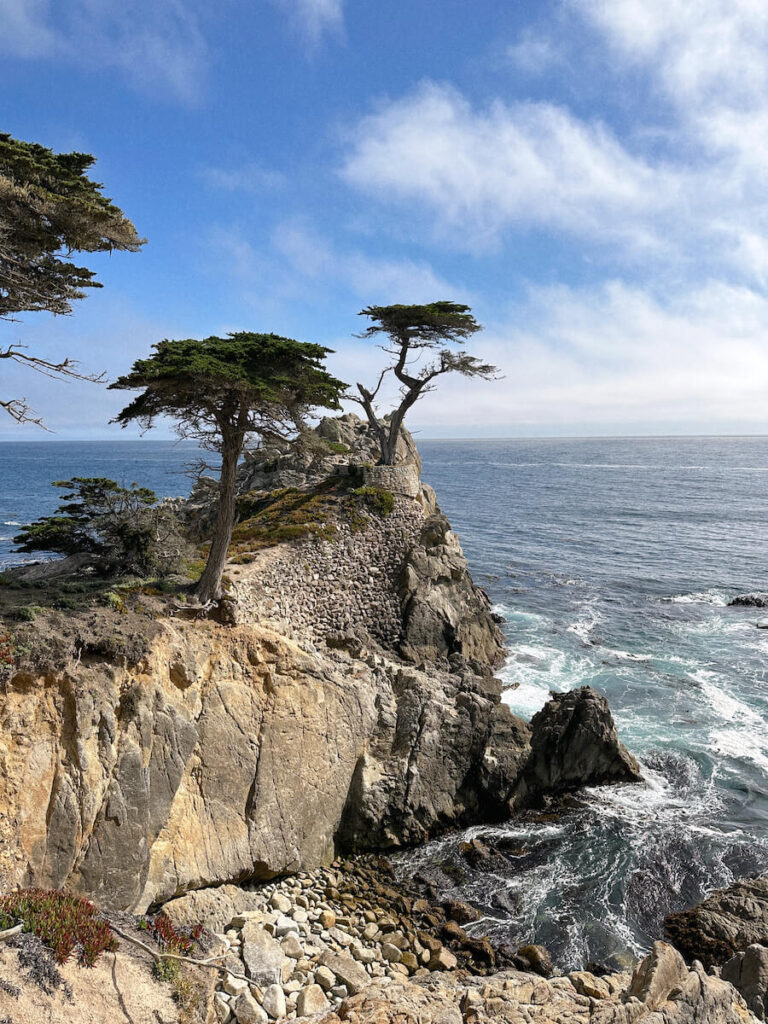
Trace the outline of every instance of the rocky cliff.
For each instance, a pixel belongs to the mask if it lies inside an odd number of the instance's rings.
[[[605,702],[587,690],[531,728],[502,705],[500,684],[493,674],[503,655],[501,637],[485,595],[474,586],[457,539],[426,487],[415,495],[355,486],[346,461],[321,486],[305,472],[296,491],[253,489],[254,467],[243,487],[253,516],[241,524],[220,622],[139,593],[129,609],[44,614],[24,631],[14,627],[18,662],[0,695],[0,869],[4,886],[21,882],[77,889],[109,907],[142,909],[191,889],[247,879],[265,879],[330,862],[337,850],[388,848],[421,842],[445,826],[505,818],[516,804],[563,786],[638,779],[637,767],[619,744]],[[288,540],[265,542],[264,516],[286,507],[305,516]],[[556,776],[541,768],[549,742],[559,750]],[[414,461],[405,459],[403,492],[412,489]],[[597,759],[584,755],[597,736]]]

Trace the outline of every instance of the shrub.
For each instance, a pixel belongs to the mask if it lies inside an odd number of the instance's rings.
[[[331,453],[341,455],[350,453],[350,448],[346,445],[340,442],[326,440],[325,443]]]
[[[42,611],[41,607],[37,605],[22,605],[13,610],[9,616],[18,621],[32,622],[36,620],[38,613]]]
[[[0,897],[0,927],[8,927],[20,922],[25,932],[31,932],[50,948],[57,963],[64,964],[75,954],[79,963],[84,966],[93,966],[103,952],[117,950],[118,943],[108,923],[99,917],[97,909],[90,901],[55,890],[34,889],[25,889]]]
[[[106,477],[76,477],[65,481],[56,481],[54,485],[67,491],[54,515],[44,517],[26,525],[14,539],[19,551],[28,553],[45,551],[68,555],[91,556],[91,566],[102,572],[134,573],[141,575],[165,574],[175,571],[182,563],[188,548],[175,515],[169,506],[158,502],[154,491],[133,484],[127,489]]]
[[[202,933],[203,929],[200,924],[186,929],[177,929],[166,915],[161,913],[153,917],[144,917],[138,927],[149,932],[161,948],[166,952],[182,956],[188,956]],[[159,979],[175,984],[179,983],[181,962],[177,960],[169,959],[162,959],[154,963],[153,971]]]
[[[377,514],[381,516],[388,516],[394,509],[395,501],[393,492],[378,487],[368,486],[363,486],[352,491],[355,495],[362,498],[369,509]]]

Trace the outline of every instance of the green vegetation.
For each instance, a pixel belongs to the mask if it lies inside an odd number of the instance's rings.
[[[53,485],[67,491],[54,515],[41,518],[23,528],[14,539],[19,551],[29,553],[42,551],[81,556],[78,569],[89,567],[98,570],[102,575],[131,573],[143,576],[155,573],[165,574],[180,569],[187,547],[172,513],[158,504],[154,491],[133,484],[128,489],[107,478],[75,477],[70,480],[56,481]]]
[[[464,376],[494,379],[499,370],[462,351],[457,352],[445,347],[445,343],[459,343],[482,329],[472,315],[468,306],[448,301],[439,301],[423,305],[369,306],[359,313],[373,321],[359,337],[367,340],[383,334],[387,341],[383,348],[392,358],[392,363],[383,370],[373,391],[357,383],[358,395],[349,394],[345,397],[362,405],[380,447],[380,464],[395,465],[397,444],[406,413],[416,401],[435,387],[434,381],[441,375],[457,372]],[[391,371],[400,385],[400,402],[385,421],[379,419],[376,408],[376,399],[385,380]],[[434,361],[419,363],[424,351],[434,352]]]
[[[369,509],[381,516],[388,516],[394,509],[395,501],[393,493],[385,489],[372,486],[363,486],[352,491],[355,495],[362,498]]]
[[[230,558],[235,562],[248,562],[252,552],[312,533],[325,540],[331,540],[335,532],[335,525],[331,522],[338,503],[338,496],[323,490],[308,493],[294,488],[286,488],[274,492],[265,498],[253,498],[247,494],[238,504],[238,512],[246,517],[233,528],[230,549]]]
[[[153,917],[143,917],[139,923],[139,928],[148,932],[155,940],[163,952],[179,956],[188,956],[202,933],[202,925],[197,925],[187,929],[177,929],[167,916],[161,913]],[[156,977],[177,986],[181,980],[181,961],[174,959],[161,959],[154,962],[153,969]]]
[[[25,311],[45,311],[57,314],[71,314],[73,301],[83,298],[87,288],[101,287],[90,270],[70,262],[72,252],[138,251],[144,243],[121,210],[102,194],[102,185],[87,177],[86,172],[96,162],[92,155],[77,152],[57,154],[42,145],[16,140],[6,133],[0,133],[0,318],[8,318]],[[57,363],[34,355],[15,343],[0,352],[0,359],[9,359],[54,377],[96,380],[101,378],[78,373],[74,362],[67,358]],[[42,423],[23,399],[5,399],[0,404],[16,421]]]
[[[338,484],[327,482],[310,491],[286,488],[273,492],[266,496],[246,495],[239,499],[237,508],[239,521],[233,530],[229,557],[236,565],[250,562],[258,550],[311,534],[323,540],[333,540],[338,524],[343,522],[355,532],[365,529],[370,521],[366,513],[385,516],[391,513],[394,507],[394,494],[383,489],[364,486],[349,491]]]
[[[222,459],[216,520],[206,565],[194,592],[202,605],[222,597],[222,575],[232,535],[235,509],[237,465],[248,435],[297,441],[304,432],[304,418],[316,407],[338,409],[340,392],[347,386],[324,370],[323,361],[330,349],[274,335],[237,332],[222,338],[166,340],[155,345],[152,356],[134,363],[131,372],[112,383],[111,388],[143,391],[115,418],[123,427],[135,420],[148,429],[159,415],[175,419],[180,436],[193,438],[203,447],[219,453]]]
[[[350,448],[346,445],[340,442],[325,440],[324,443],[330,451],[331,453],[341,455],[350,453]]]
[[[115,951],[118,943],[108,923],[99,917],[96,907],[86,899],[68,895],[58,890],[32,889],[20,890],[0,897],[0,930],[21,923],[24,931],[34,933],[50,948],[57,963],[64,964],[74,955],[81,966],[93,966],[104,951]]]

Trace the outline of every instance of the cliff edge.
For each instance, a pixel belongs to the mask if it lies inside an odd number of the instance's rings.
[[[637,766],[618,741],[606,704],[587,690],[530,726],[508,711],[493,673],[503,658],[503,642],[485,594],[473,585],[461,548],[429,488],[421,484],[411,441],[404,440],[403,460],[383,485],[373,466],[356,462],[354,445],[365,428],[346,416],[346,453],[254,457],[245,467],[226,598],[216,621],[141,587],[118,607],[70,611],[44,610],[32,624],[11,625],[15,655],[0,695],[0,877],[4,888],[18,883],[75,889],[110,907],[139,911],[195,888],[262,879],[328,864],[337,852],[389,848],[421,842],[447,826],[498,820],[546,792],[596,782],[637,780]],[[557,744],[559,761],[556,779],[541,766],[549,741]],[[594,735],[603,743],[598,761],[582,755]],[[191,507],[204,516],[199,492]],[[581,758],[574,769],[568,747]]]

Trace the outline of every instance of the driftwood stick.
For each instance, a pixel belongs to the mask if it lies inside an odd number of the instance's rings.
[[[5,941],[13,937],[18,934],[22,932],[22,923],[5,930],[0,931],[0,941]]]
[[[156,959],[173,959],[196,966],[205,967],[223,972],[231,975],[250,984],[252,980],[244,975],[232,971],[223,965],[215,962],[229,955],[229,953],[222,954],[216,957],[212,957],[206,960],[201,960],[181,955],[154,950],[142,941],[128,934],[114,924],[110,922],[111,929],[127,941],[139,947]]]

